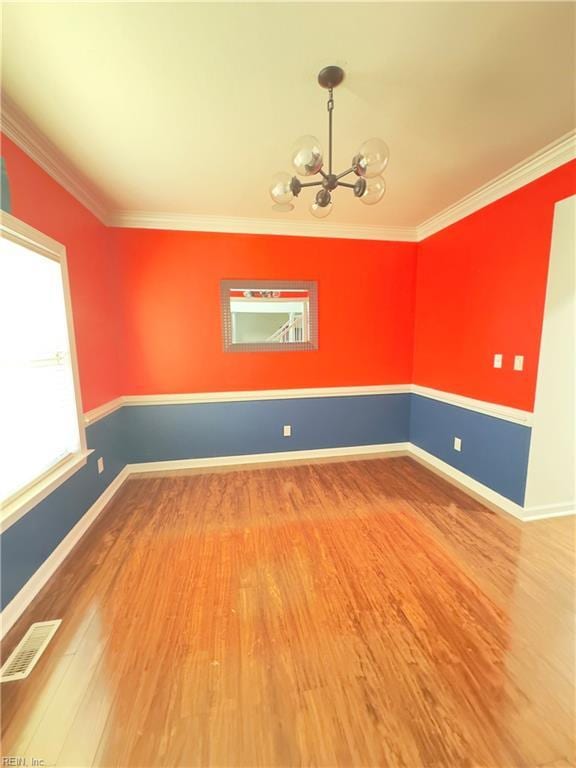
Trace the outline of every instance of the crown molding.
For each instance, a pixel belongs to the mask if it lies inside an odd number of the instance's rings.
[[[571,131],[507,171],[418,225],[410,227],[365,226],[327,222],[294,220],[289,218],[278,219],[211,216],[181,213],[133,211],[111,211],[104,197],[88,179],[76,169],[58,148],[38,130],[32,122],[6,94],[2,92],[1,130],[57,182],[106,225],[114,227],[290,236],[383,241],[419,242],[566,163],[576,158],[576,131]]]
[[[310,221],[281,220],[171,213],[134,211],[123,211],[110,216],[109,223],[113,227],[171,230],[274,235],[305,237],[386,241],[394,241],[417,242],[417,229],[412,227],[363,226]]]
[[[50,140],[45,137],[4,92],[1,94],[2,106],[0,127],[3,133],[11,140],[58,183],[102,222],[106,225],[108,217],[107,207],[101,196],[94,187],[70,162]]]
[[[109,222],[111,226],[133,228],[261,234],[307,237],[320,237],[388,241],[419,242],[568,162],[576,158],[576,131],[571,131],[455,203],[415,227],[361,226],[286,220],[235,218],[168,213],[120,212],[112,216]]]
[[[547,173],[576,158],[576,131],[571,131],[524,160],[499,176],[417,226],[417,241],[419,242],[493,202],[517,190]]]

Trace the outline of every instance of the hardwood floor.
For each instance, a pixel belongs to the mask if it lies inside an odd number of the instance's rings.
[[[61,617],[64,623],[29,679],[2,685],[2,756],[24,756],[60,766],[391,766],[449,768],[460,766],[567,766],[574,761],[574,519],[567,518],[524,524],[491,512],[406,457],[131,478],[6,639],[2,652],[8,653],[32,621]]]

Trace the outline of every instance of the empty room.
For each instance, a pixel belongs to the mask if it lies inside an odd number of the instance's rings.
[[[132,768],[566,768],[576,765],[575,285],[576,245],[576,3],[569,2],[7,2],[2,5],[0,283],[0,765]]]

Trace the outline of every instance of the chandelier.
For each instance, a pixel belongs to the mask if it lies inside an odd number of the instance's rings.
[[[298,177],[282,172],[274,175],[269,191],[275,204],[273,208],[278,211],[288,211],[293,210],[292,200],[298,196],[304,187],[320,187],[310,205],[310,211],[316,218],[323,218],[329,215],[333,207],[332,194],[337,187],[352,189],[354,196],[367,205],[377,204],[386,192],[386,185],[382,174],[388,163],[389,151],[385,142],[378,138],[369,139],[361,145],[349,168],[338,174],[333,173],[333,117],[334,105],[333,90],[344,80],[344,72],[339,66],[329,66],[322,69],[318,76],[319,85],[328,90],[329,96],[327,104],[328,116],[328,169],[325,168],[323,153],[317,138],[309,135],[300,138],[294,146],[292,153],[292,165],[298,175],[304,177],[320,176],[321,180],[302,182]],[[353,183],[341,180],[353,173],[359,178]]]

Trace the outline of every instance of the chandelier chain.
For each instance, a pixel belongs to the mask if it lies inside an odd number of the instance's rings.
[[[329,153],[328,151],[329,159],[329,175],[332,175],[332,160],[333,138],[333,113],[334,107],[333,88],[329,88],[329,96],[327,106],[329,117]]]

